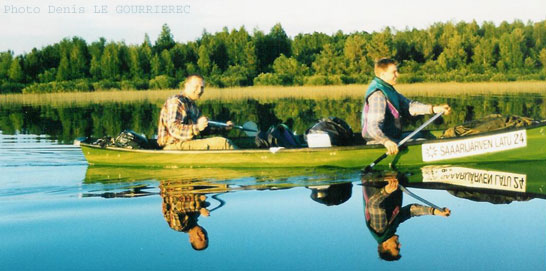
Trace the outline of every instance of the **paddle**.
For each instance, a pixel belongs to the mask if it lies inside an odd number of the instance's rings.
[[[231,127],[242,130],[246,133],[247,136],[254,136],[258,133],[257,124],[251,121],[248,121],[241,126],[235,125],[231,126]],[[214,126],[223,127],[227,127],[230,126],[226,124],[226,123],[214,121],[208,121],[209,124]]]
[[[407,189],[403,186],[399,184],[398,186],[400,190],[401,190],[409,195],[414,198],[436,209],[440,210],[445,211],[445,208],[441,208],[438,206],[424,199],[413,193]]]
[[[427,126],[443,114],[443,112],[439,112],[411,133],[403,139],[397,144],[398,147],[402,146],[405,143],[424,128]],[[374,161],[369,165],[361,172],[366,173],[367,173],[378,163],[387,157],[388,155],[389,154],[385,153]]]

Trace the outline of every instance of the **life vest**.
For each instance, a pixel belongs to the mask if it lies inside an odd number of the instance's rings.
[[[401,125],[400,102],[400,94],[389,84],[377,77],[375,77],[366,92],[362,114],[362,138],[370,138],[367,135],[367,122],[366,117],[369,110],[368,98],[376,91],[381,91],[387,99],[387,106],[388,110],[386,110],[382,130],[384,134],[392,138],[400,138],[402,133]]]
[[[401,210],[402,197],[400,189],[394,192],[386,198],[383,204],[386,208],[385,210],[387,214],[388,224],[384,232],[376,232],[370,225],[371,220],[371,216],[367,207],[368,203],[369,197],[368,193],[379,193],[379,189],[375,188],[371,188],[373,191],[365,191],[371,187],[369,187],[363,186],[363,192],[365,216],[366,225],[370,232],[372,236],[378,243],[382,243],[394,235],[400,223],[400,219],[399,214]]]

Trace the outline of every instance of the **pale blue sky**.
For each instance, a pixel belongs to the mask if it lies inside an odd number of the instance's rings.
[[[347,33],[358,31],[374,32],[389,26],[397,29],[412,28],[426,28],[435,22],[458,21],[492,21],[497,24],[505,20],[511,22],[515,19],[538,21],[546,20],[546,0],[462,0],[456,1],[422,0],[404,1],[400,0],[382,1],[284,0],[269,1],[249,0],[0,0],[0,51],[12,50],[17,54],[30,51],[34,47],[40,48],[45,45],[55,43],[65,37],[80,36],[90,43],[102,36],[108,40],[121,41],[131,44],[142,42],[145,33],[149,34],[152,41],[156,39],[164,22],[169,25],[176,40],[183,42],[197,39],[205,29],[209,32],[220,31],[223,27],[236,28],[244,25],[249,31],[257,28],[266,32],[276,23],[280,22],[289,36],[317,31],[329,34],[341,30]],[[118,14],[115,8],[120,5],[183,5],[187,13],[177,14]],[[83,13],[50,13],[52,8],[67,7],[72,11],[78,12],[83,8]],[[108,5],[108,14],[94,14],[95,6]],[[15,7],[26,12],[28,7],[39,14],[23,13],[13,13]]]

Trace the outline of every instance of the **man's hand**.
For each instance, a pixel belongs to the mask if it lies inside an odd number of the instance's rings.
[[[232,121],[227,121],[226,123],[227,125],[226,130],[229,131],[233,128],[234,125]]]
[[[204,116],[200,117],[197,121],[197,126],[199,130],[199,131],[203,131],[208,125],[208,119],[205,117]]]
[[[201,208],[199,211],[202,216],[208,217],[210,215],[210,211],[204,208]]]
[[[433,113],[438,113],[443,112],[445,116],[446,115],[449,115],[451,112],[452,111],[450,106],[446,104],[441,104],[443,105],[439,105],[433,106]]]
[[[398,151],[398,147],[396,143],[390,140],[386,140],[388,141],[385,141],[383,145],[384,145],[387,150],[387,154],[390,155],[397,154],[399,150]]]
[[[434,214],[434,215],[447,217],[450,216],[451,212],[448,208],[443,208],[443,210],[436,209],[435,208],[433,212]]]
[[[389,194],[390,194],[398,189],[398,179],[395,177],[386,177],[386,181],[389,183],[385,186],[385,191]]]

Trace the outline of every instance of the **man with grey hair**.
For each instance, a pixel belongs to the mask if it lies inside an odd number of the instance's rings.
[[[195,102],[203,95],[205,87],[205,82],[202,76],[194,74],[187,77],[184,84],[184,88],[181,95],[175,95],[167,99],[161,110],[158,127],[158,137],[157,142],[159,146],[166,150],[213,150],[232,149],[236,148],[229,139],[222,137],[213,137],[201,139],[195,139],[195,137],[201,135],[204,130],[208,127],[208,119],[204,116],[202,116],[200,111]],[[233,126],[232,122],[228,120],[228,131]]]

